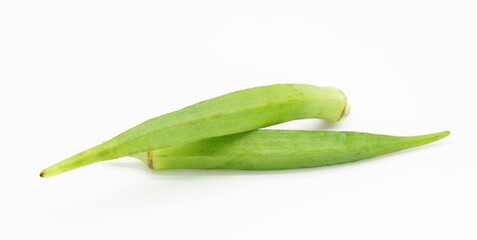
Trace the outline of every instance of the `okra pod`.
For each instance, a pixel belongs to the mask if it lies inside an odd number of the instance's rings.
[[[207,139],[183,145],[132,155],[141,160],[149,167],[155,169],[228,169],[251,170],[273,170],[316,167],[337,164],[352,162],[398,151],[430,143],[448,136],[450,132],[446,131],[427,135],[404,137],[355,132],[310,131],[289,130],[258,130],[248,132]]]
[[[278,84],[238,91],[195,104],[177,111],[166,114],[149,120],[118,135],[110,140],[70,157],[47,168],[40,173],[40,177],[48,177],[97,162],[114,159],[139,153],[190,143],[209,138],[244,132],[298,119],[319,118],[331,121],[337,121],[347,114],[349,109],[345,96],[337,88],[297,84]]]

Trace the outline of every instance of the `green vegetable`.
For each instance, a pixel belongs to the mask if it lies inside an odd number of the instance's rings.
[[[49,167],[40,173],[40,177],[48,177],[97,162],[114,159],[135,154],[189,143],[213,137],[221,136],[248,131],[281,123],[292,120],[310,118],[320,118],[331,121],[337,121],[349,112],[349,107],[342,92],[335,88],[296,84],[280,84],[248,89],[231,93],[198,103],[177,111],[154,118],[128,130],[108,141],[68,158]]]
[[[249,132],[207,139],[184,145],[132,155],[141,160],[148,166],[155,169],[230,169],[253,170],[271,170],[316,167],[357,161],[422,145],[433,142],[448,136],[450,132],[446,131],[427,135],[404,137],[355,132],[307,131],[285,130],[258,130]]]

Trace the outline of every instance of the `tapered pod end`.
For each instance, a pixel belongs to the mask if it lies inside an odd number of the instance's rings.
[[[443,132],[439,132],[431,134],[417,136],[411,137],[407,137],[409,138],[413,138],[419,141],[422,141],[423,144],[431,143],[432,142],[437,141],[450,135],[450,131],[441,131]]]
[[[55,165],[52,166],[47,168],[41,171],[39,175],[41,178],[45,178],[57,175],[57,174],[62,173],[58,171],[51,168]]]
[[[404,144],[401,146],[405,146],[406,147],[402,149],[408,148],[415,147],[431,143],[437,141],[446,137],[450,135],[450,131],[441,131],[443,132],[439,132],[431,134],[417,136],[405,137],[401,139],[405,141],[408,142]]]
[[[75,169],[101,161],[110,160],[109,159],[97,154],[97,152],[93,148],[82,152],[64,160],[56,163],[41,171],[40,177],[44,178],[53,176]]]
[[[439,140],[446,137],[450,135],[450,131],[441,131],[443,132],[439,132],[434,134],[430,134],[428,135],[430,138],[431,142]]]
[[[77,168],[91,164],[98,161],[89,161],[89,159],[88,159],[81,161],[76,161],[69,159],[65,160],[57,163],[47,168],[40,172],[39,176],[43,178],[45,178],[57,175]]]
[[[58,173],[59,175],[59,173],[49,170],[49,168],[45,168],[47,169],[42,170],[39,175],[42,178],[46,178],[57,175]]]
[[[450,131],[445,131],[438,133],[439,135],[439,139],[441,139],[450,135]]]

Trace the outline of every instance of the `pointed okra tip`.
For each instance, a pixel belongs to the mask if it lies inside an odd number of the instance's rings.
[[[77,168],[79,168],[73,165],[64,165],[63,162],[60,162],[55,164],[50,166],[51,167],[46,168],[40,172],[39,176],[43,178],[45,178],[57,175],[64,172]]]
[[[42,170],[39,174],[40,177],[43,178],[47,178],[58,174],[57,171],[56,165],[58,164],[59,163],[52,165]]]
[[[434,135],[438,138],[435,140],[439,140],[446,137],[450,135],[450,131],[441,131],[443,132],[439,132]]]
[[[50,174],[48,170],[48,168],[43,170],[42,170],[39,175],[41,178],[45,178],[56,175],[57,174]]]
[[[48,170],[48,168],[47,168],[43,170],[42,170],[39,175],[42,178],[47,178],[53,176],[58,174],[52,173]]]
[[[442,134],[442,138],[446,137],[450,135],[450,131],[443,131]]]
[[[441,131],[443,132],[439,132],[431,134],[424,135],[412,137],[410,138],[414,138],[414,140],[418,141],[422,144],[419,145],[422,145],[437,141],[442,139],[450,135],[450,131]]]
[[[418,136],[417,137],[421,139],[426,141],[428,143],[440,140],[450,135],[450,131],[441,131],[443,132],[438,132],[431,134],[424,135]]]

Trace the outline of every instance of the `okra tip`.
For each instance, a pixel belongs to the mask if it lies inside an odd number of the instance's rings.
[[[441,139],[446,137],[450,135],[450,131],[446,130],[448,131],[444,131],[437,133],[438,135],[438,139]]]
[[[39,175],[41,178],[45,178],[56,175],[58,173],[51,173],[47,167],[46,169],[42,170]]]
[[[39,175],[41,178],[46,178],[57,174],[48,174],[47,169],[45,169],[41,171]]]

